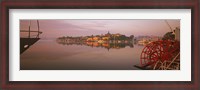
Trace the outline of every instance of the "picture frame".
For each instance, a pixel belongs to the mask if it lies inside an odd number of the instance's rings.
[[[4,89],[41,89],[53,89],[51,88],[58,89],[135,89],[142,90],[140,89],[151,90],[163,90],[170,89],[175,90],[179,89],[180,90],[184,90],[199,89],[199,52],[199,20],[199,14],[200,16],[199,8],[200,8],[199,4],[199,0],[165,0],[161,1],[147,0],[137,1],[139,0],[112,0],[108,1],[104,0],[100,1],[99,0],[95,1],[89,0],[83,1],[79,0],[57,1],[52,0],[50,1],[43,1],[39,0],[33,1],[15,1],[10,0],[8,1],[2,1],[1,4],[1,60],[1,88]],[[10,35],[9,28],[9,9],[191,9],[192,13],[191,17],[192,21],[191,25],[192,25],[191,37],[192,41],[191,43],[192,47],[191,46],[192,51],[191,64],[192,62],[191,69],[191,81],[9,81],[9,72],[10,74],[9,67],[9,33]],[[170,77],[165,77],[168,78]]]

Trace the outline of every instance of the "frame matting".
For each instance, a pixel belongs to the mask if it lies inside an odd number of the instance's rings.
[[[198,0],[155,0],[107,0],[95,0],[97,1],[87,0],[82,1],[80,0],[66,0],[68,1],[60,0],[36,0],[34,1],[30,0],[28,1],[24,0],[14,1],[16,0],[1,1],[1,37],[1,60],[1,75],[0,77],[1,89],[21,89],[19,90],[26,89],[24,90],[31,89],[53,89],[51,88],[58,89],[135,89],[142,90],[140,89],[151,90],[166,90],[170,89],[175,90],[189,90],[193,89],[196,90],[200,89],[199,84],[200,81],[199,76],[199,35],[199,13],[199,5],[200,1]],[[191,37],[192,41],[191,46],[192,44],[192,59],[191,57],[192,62],[192,66],[191,81],[147,81],[92,81],[51,81],[9,81],[9,25],[9,9],[191,9],[192,11],[191,20],[192,18],[192,33]]]

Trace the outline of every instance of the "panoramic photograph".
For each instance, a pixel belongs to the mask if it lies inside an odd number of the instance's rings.
[[[114,19],[29,19],[21,19],[20,22],[20,70],[180,70],[180,19]]]

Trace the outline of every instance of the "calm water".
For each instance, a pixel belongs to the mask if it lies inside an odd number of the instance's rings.
[[[108,48],[97,46],[99,47],[83,45],[72,44],[68,45],[59,43],[54,40],[40,40],[30,47],[30,48],[20,55],[20,69],[23,70],[134,70],[138,69],[133,66],[139,64],[140,64],[140,54],[143,48],[143,46],[134,45],[132,46],[124,46],[123,44],[121,48],[117,47],[108,49]]]

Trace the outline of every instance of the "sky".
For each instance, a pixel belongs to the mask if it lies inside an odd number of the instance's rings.
[[[56,38],[64,36],[82,36],[97,35],[106,34],[108,31],[113,34],[118,33],[123,34],[127,36],[133,35],[137,37],[138,36],[146,36],[144,35],[152,36],[150,35],[157,36],[163,36],[166,32],[170,32],[171,30],[170,28],[165,21],[167,21],[172,28],[173,29],[177,28],[175,27],[180,27],[180,20],[135,20],[122,20],[124,19],[116,20],[111,20],[107,19],[103,20],[82,20],[84,19],[78,20],[73,19],[71,20],[56,20],[50,19],[52,20],[39,20],[40,30],[43,33],[39,36],[42,38]],[[37,30],[37,22],[36,20],[20,20],[20,30],[28,30],[30,22],[31,21],[31,31],[33,31]],[[24,33],[22,34],[20,33],[21,36],[25,34]]]

